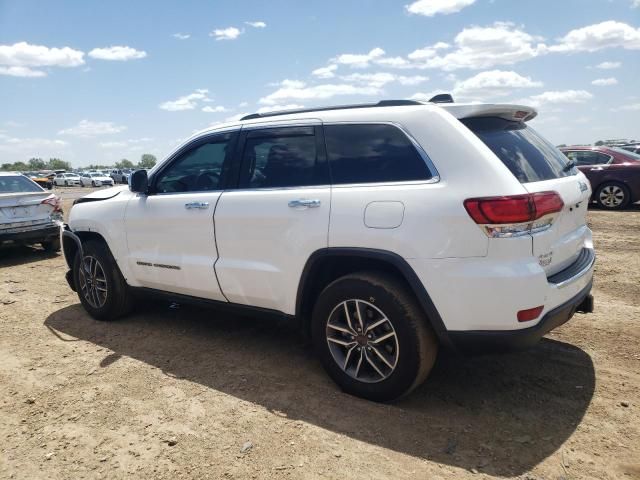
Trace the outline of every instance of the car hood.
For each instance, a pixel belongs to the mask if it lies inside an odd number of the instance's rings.
[[[82,203],[105,200],[112,198],[124,191],[128,191],[129,187],[126,185],[118,186],[100,190],[98,190],[75,200],[74,205]]]

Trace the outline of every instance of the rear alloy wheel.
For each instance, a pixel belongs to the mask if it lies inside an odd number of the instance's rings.
[[[312,318],[312,341],[323,365],[333,380],[347,393],[375,401],[390,401],[407,394],[425,380],[436,359],[438,343],[425,315],[412,294],[402,282],[392,276],[365,272],[348,275],[338,279],[327,286],[317,299]]]
[[[114,320],[128,313],[132,307],[132,297],[127,285],[112,255],[104,243],[96,240],[90,240],[83,244],[83,257],[78,253],[75,258],[73,271],[76,290],[83,306],[92,317],[98,320]]]
[[[630,198],[629,191],[624,185],[616,183],[605,183],[599,187],[596,193],[596,201],[602,208],[609,209],[623,209],[629,204]]]

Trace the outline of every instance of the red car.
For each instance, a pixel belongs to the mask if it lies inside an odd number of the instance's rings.
[[[593,146],[571,146],[559,148],[586,175],[590,182],[593,190],[592,200],[598,203],[603,209],[622,209],[635,202],[640,201],[640,155],[617,147]]]

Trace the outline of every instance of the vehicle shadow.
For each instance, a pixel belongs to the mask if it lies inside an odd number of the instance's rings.
[[[47,259],[54,258],[62,254],[59,252],[47,252],[38,246],[22,245],[10,245],[0,246],[0,268],[22,265],[41,261]]]
[[[352,438],[419,458],[500,476],[519,476],[560,448],[580,423],[594,393],[595,375],[591,358],[579,348],[553,340],[543,340],[538,347],[518,354],[465,358],[442,353],[428,381],[408,397],[394,404],[376,404],[341,393],[325,374],[308,347],[302,343],[294,329],[285,324],[261,319],[238,317],[215,311],[183,306],[177,309],[157,305],[144,313],[139,313],[117,322],[95,322],[78,304],[53,312],[44,323],[60,341],[84,340],[113,351],[99,366],[105,369],[121,356],[131,357],[163,370],[167,375],[185,379],[285,414],[288,418],[301,420]]]

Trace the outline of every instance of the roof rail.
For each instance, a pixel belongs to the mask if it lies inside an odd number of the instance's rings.
[[[247,115],[241,118],[241,121],[268,117],[292,114],[297,113],[303,113],[323,111],[364,108],[385,107],[419,105],[424,105],[424,102],[413,100],[383,100],[376,103],[343,105],[333,106],[302,109],[297,109],[277,111],[264,113],[255,113]]]

